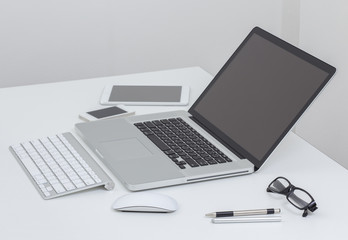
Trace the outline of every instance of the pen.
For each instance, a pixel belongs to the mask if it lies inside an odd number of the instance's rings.
[[[218,212],[208,213],[205,215],[208,217],[218,218],[221,217],[242,216],[263,215],[264,215],[281,213],[280,212],[282,211],[279,209],[269,208],[271,209],[266,209],[248,210],[229,211]]]
[[[281,217],[279,216],[273,216],[271,217],[243,217],[225,218],[213,218],[211,221],[216,224],[223,223],[250,223],[269,222],[279,222],[281,221]]]

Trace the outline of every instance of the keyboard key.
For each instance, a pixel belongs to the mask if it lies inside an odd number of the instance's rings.
[[[21,157],[20,158],[22,162],[31,175],[34,176],[42,175],[40,171],[37,167],[33,162],[29,155],[26,152],[22,146],[18,146],[13,148],[17,155]]]
[[[183,165],[177,165],[180,167],[178,168],[185,169],[187,168]]]
[[[156,125],[149,121],[143,123],[145,124],[145,125],[150,128],[156,128]]]
[[[168,150],[163,152],[166,153],[164,154],[171,155],[176,153],[172,150]]]
[[[136,123],[134,124],[137,128],[141,129],[142,128],[146,128],[146,126],[142,123]]]
[[[219,156],[217,157],[215,157],[214,160],[215,160],[219,163],[225,163],[226,161],[226,160]]]
[[[152,134],[153,135],[148,135],[147,137],[159,148],[163,151],[170,150],[170,149],[161,139],[156,136]]]
[[[191,167],[198,167],[199,166],[191,157],[185,156],[183,158],[187,164],[188,163]]]
[[[160,126],[164,124],[162,123],[158,120],[153,121],[151,122],[157,126]]]
[[[170,157],[172,159],[180,158],[178,157],[180,156],[176,154],[172,154],[167,156]]]
[[[179,161],[178,160],[177,165],[185,165],[188,164],[184,161]]]
[[[187,155],[185,152],[181,150],[182,151],[177,151],[177,153],[179,156],[183,156]]]
[[[149,135],[153,135],[154,134],[150,131],[144,131],[144,133],[143,131],[144,135],[149,136]]]
[[[54,183],[56,184],[52,184],[52,186],[57,193],[62,193],[66,191],[63,186],[59,183]]]
[[[93,179],[89,177],[85,177],[83,180],[87,185],[91,185],[95,183]]]
[[[71,190],[76,189],[76,188],[70,181],[64,184],[63,185],[68,191]]]
[[[218,163],[214,160],[208,160],[207,162],[211,165],[217,164]]]
[[[198,158],[194,160],[201,166],[205,166],[209,164],[201,158]]]

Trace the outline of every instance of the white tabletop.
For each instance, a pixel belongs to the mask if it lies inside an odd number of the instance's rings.
[[[108,191],[98,188],[50,200],[43,200],[7,147],[12,144],[73,130],[74,124],[81,121],[77,114],[97,107],[103,87],[108,83],[185,84],[191,87],[190,105],[194,101],[213,78],[199,67],[181,69],[130,75],[9,88],[0,89],[0,107],[1,111],[0,130],[0,184],[1,188],[0,215],[0,239],[85,239],[222,239],[346,239],[346,217],[348,213],[346,183],[348,183],[348,171],[291,132],[285,138],[259,171],[250,175],[151,190],[171,196],[177,200],[179,208],[176,212],[168,214],[140,213],[123,213],[112,210],[111,206],[115,199],[125,194],[129,193],[112,174],[116,186],[114,190]],[[282,211],[283,222],[274,223],[212,224],[208,218],[204,217],[205,213],[223,210],[274,208],[280,207]],[[312,194],[318,205],[318,210],[306,218],[301,217],[301,212],[295,208],[282,196],[275,196],[265,191],[269,183],[278,176],[285,176],[296,186],[304,188]],[[180,109],[188,109],[188,107],[144,107],[134,106],[127,109],[134,110],[139,114]]]

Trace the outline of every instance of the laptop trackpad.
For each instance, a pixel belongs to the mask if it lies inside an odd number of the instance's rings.
[[[162,153],[154,146],[155,150],[153,154],[138,138],[126,138],[124,139],[119,139],[100,143],[99,148],[104,156],[104,161],[111,171],[121,178],[121,180],[134,188],[142,189],[141,184],[167,181],[174,179],[183,178],[184,176],[172,162]]]
[[[138,158],[143,157],[150,156],[153,154],[136,138],[131,138],[127,139],[124,139],[105,142],[101,142],[101,146],[103,154],[110,156],[112,156],[112,159],[121,160],[126,160]]]

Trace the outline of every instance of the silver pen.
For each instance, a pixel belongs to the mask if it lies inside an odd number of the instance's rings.
[[[264,209],[248,210],[228,211],[219,212],[207,213],[206,216],[209,217],[217,218],[222,217],[243,216],[261,215],[276,214],[281,212],[281,210],[279,209],[272,208],[268,209]]]
[[[250,223],[269,222],[279,222],[281,221],[281,217],[279,216],[273,216],[269,217],[242,217],[224,218],[214,218],[212,219],[212,223],[218,224],[227,223]]]

